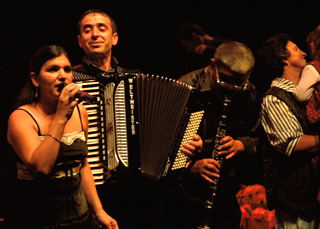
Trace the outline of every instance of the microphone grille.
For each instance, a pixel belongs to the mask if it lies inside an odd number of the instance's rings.
[[[61,92],[63,88],[67,85],[66,83],[62,83],[57,86],[58,87],[58,91]]]

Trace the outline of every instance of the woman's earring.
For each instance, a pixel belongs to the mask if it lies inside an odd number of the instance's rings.
[[[39,98],[38,97],[38,89],[40,88],[36,87],[35,95],[35,99]]]

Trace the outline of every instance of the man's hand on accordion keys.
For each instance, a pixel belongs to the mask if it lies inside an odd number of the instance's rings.
[[[183,143],[182,145],[181,152],[182,152],[186,155],[190,157],[191,157],[201,152],[203,144],[203,142],[200,136],[198,135],[194,135],[193,138],[193,140],[188,143]]]

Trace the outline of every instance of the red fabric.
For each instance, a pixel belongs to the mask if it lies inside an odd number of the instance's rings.
[[[320,121],[320,84],[317,84],[315,88],[311,98],[306,106],[306,112],[307,118],[309,123],[316,123]],[[312,64],[320,73],[320,62],[316,61],[313,61],[308,64]]]

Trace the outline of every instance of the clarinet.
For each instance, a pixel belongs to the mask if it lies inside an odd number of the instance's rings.
[[[230,102],[231,102],[226,95],[223,102],[222,114],[220,115],[220,119],[215,137],[214,148],[213,147],[212,158],[215,159],[220,165],[220,170],[221,170],[224,160],[224,156],[218,155],[218,148],[220,145],[220,140],[226,136],[226,129],[227,113]],[[210,183],[209,190],[209,194],[206,200],[204,212],[203,217],[203,222],[201,226],[197,227],[199,229],[210,229],[212,224],[212,214],[213,202],[216,195],[217,188],[219,180],[219,178],[213,178],[212,182]]]

